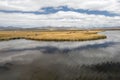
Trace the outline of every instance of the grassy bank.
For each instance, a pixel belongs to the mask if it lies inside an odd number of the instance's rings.
[[[107,37],[104,35],[99,34],[97,33],[102,31],[97,30],[99,31],[95,30],[97,31],[94,30],[86,31],[73,30],[69,30],[63,31],[54,30],[52,31],[0,31],[0,41],[8,40],[21,39],[37,40],[40,41],[81,41],[92,40],[103,39]]]

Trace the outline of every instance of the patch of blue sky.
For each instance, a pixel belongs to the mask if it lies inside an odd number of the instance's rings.
[[[58,7],[45,7],[43,8],[39,11],[25,11],[11,10],[0,10],[0,12],[9,13],[30,13],[38,15],[43,14],[52,14],[56,13],[60,11],[64,11],[65,12],[70,11],[80,13],[87,14],[92,15],[90,14],[97,15],[101,15],[113,17],[114,16],[120,16],[119,14],[114,13],[106,11],[93,10],[85,9],[76,9],[70,8],[66,6],[60,6]],[[42,11],[41,12],[41,10],[42,10]]]

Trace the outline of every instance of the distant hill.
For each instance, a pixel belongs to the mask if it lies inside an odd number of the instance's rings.
[[[10,26],[6,27],[0,26],[0,30],[17,30],[15,29],[19,30],[17,29],[23,29],[23,28]]]
[[[47,27],[39,27],[27,28],[23,28],[10,26],[6,27],[0,26],[0,30],[82,30],[89,29],[87,30],[92,29],[98,29],[111,30],[120,30],[120,27],[119,26],[115,27],[103,27],[99,28],[99,27],[85,28],[73,27],[53,27],[49,26]]]

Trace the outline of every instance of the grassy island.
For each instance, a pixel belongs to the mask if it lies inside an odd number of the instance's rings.
[[[17,30],[18,31],[0,31],[0,41],[8,40],[21,39],[37,40],[40,41],[81,41],[94,40],[101,39],[105,39],[106,37],[105,35],[99,34],[98,33],[102,31],[100,30],[44,30],[46,31],[38,30],[32,30],[34,31],[27,30],[29,31],[25,30],[21,31]]]

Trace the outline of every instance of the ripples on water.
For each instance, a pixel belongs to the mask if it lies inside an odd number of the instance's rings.
[[[79,42],[50,42],[25,40],[18,40],[6,41],[0,42],[0,80],[120,80],[120,68],[119,70],[120,65],[119,60],[120,62],[120,31],[108,31],[101,34],[107,34],[107,39],[91,41]]]

